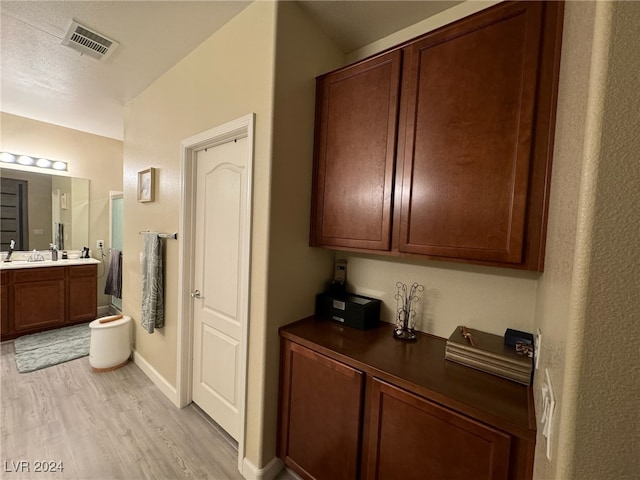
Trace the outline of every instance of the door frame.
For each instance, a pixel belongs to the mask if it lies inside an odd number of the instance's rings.
[[[109,241],[108,246],[110,252],[113,247],[113,199],[124,199],[124,195],[122,191],[109,190]],[[117,305],[114,305],[114,296],[110,294],[109,299],[109,303],[108,307],[109,313],[116,314],[123,313],[120,311],[113,311],[117,309]],[[121,309],[123,304],[120,304]],[[111,255],[109,252],[109,256]]]
[[[190,297],[193,286],[193,266],[195,250],[195,214],[196,192],[196,158],[198,152],[239,138],[247,137],[249,144],[247,151],[247,204],[249,210],[244,227],[249,239],[242,254],[247,266],[240,278],[241,297],[245,299],[241,304],[241,317],[243,321],[240,346],[240,369],[238,409],[240,420],[238,440],[238,469],[242,471],[245,446],[248,349],[249,315],[249,304],[252,202],[252,178],[254,151],[254,134],[255,112],[242,117],[188,138],[181,142],[181,193],[180,226],[181,234],[178,240],[179,245],[178,286],[178,316],[177,375],[176,384],[178,405],[181,409],[192,402],[193,342],[193,304]]]

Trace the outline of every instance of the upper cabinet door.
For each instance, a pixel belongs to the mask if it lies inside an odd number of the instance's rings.
[[[401,118],[404,123],[404,147],[399,149],[399,176],[402,180],[398,251],[403,252],[470,260],[518,264],[523,262],[535,114],[542,32],[543,6],[541,2],[511,2],[493,8],[430,34],[405,48]]]
[[[317,82],[316,128],[311,228],[311,245],[343,247],[377,250],[389,250],[391,241],[391,212],[402,52],[394,51],[320,77]]]

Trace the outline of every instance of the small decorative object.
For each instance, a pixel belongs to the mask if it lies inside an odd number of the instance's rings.
[[[138,191],[137,198],[139,202],[154,202],[154,198],[155,168],[149,168],[148,169],[138,172]]]
[[[424,287],[415,282],[408,289],[407,285],[401,282],[397,282],[396,285],[398,291],[395,297],[397,304],[396,326],[394,330],[394,337],[398,339],[409,341],[415,341],[417,337],[414,330],[415,326],[416,307],[421,298],[421,296],[424,291]]]

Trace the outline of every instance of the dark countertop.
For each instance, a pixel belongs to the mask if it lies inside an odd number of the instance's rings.
[[[488,423],[526,439],[535,440],[536,427],[532,388],[445,360],[445,349],[446,339],[418,332],[418,341],[409,343],[394,339],[392,324],[383,323],[371,330],[360,330],[344,326],[336,322],[312,316],[280,328],[281,337],[309,348],[380,379],[396,385],[463,414]]]

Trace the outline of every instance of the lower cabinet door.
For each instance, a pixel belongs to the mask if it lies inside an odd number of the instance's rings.
[[[415,479],[459,480],[508,479],[511,436],[455,413],[434,403],[373,378],[368,396],[370,411],[365,457],[365,479],[397,479],[410,480]]]
[[[65,279],[27,283],[16,283],[14,287],[14,328],[15,332],[35,331],[56,326],[62,326],[65,321]]]
[[[97,268],[94,264],[89,266],[69,267],[68,302],[68,323],[78,323],[90,321],[95,319],[97,315]]]
[[[283,390],[284,395],[281,415],[279,455],[289,467],[306,479],[330,480],[355,479],[359,477],[359,454],[361,439],[361,414],[364,380],[363,373],[296,344],[285,342]]]
[[[0,287],[0,333],[3,337],[12,333],[13,333],[13,320],[10,321],[10,316],[12,313],[9,308],[10,304],[9,295],[9,271],[0,271],[0,280],[1,278]]]

